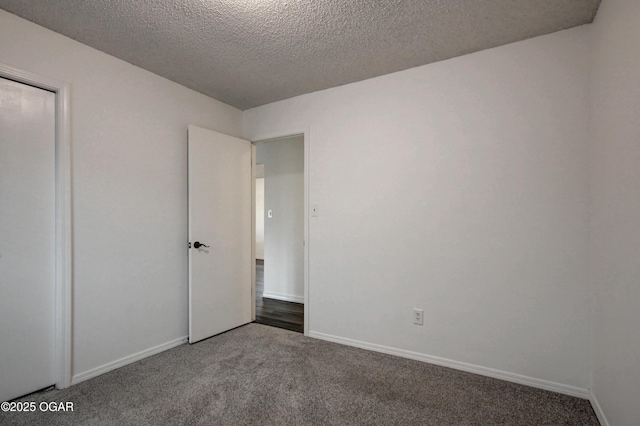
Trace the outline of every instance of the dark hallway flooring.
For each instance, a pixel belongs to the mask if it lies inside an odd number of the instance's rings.
[[[300,333],[304,333],[304,304],[277,300],[267,298],[263,299],[264,285],[264,260],[256,260],[256,323],[282,328]]]

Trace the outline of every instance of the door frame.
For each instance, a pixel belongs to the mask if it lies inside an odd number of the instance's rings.
[[[72,370],[72,281],[73,277],[72,228],[71,150],[70,131],[70,88],[68,83],[6,65],[0,63],[0,77],[53,92],[56,96],[55,125],[55,257],[55,352],[54,370],[56,379],[55,387],[62,389],[70,386]]]
[[[304,228],[303,232],[304,236],[303,246],[304,280],[304,335],[309,336],[310,324],[309,320],[310,314],[309,291],[309,186],[310,140],[310,131],[309,127],[284,130],[257,135],[250,140],[252,144],[252,164],[251,168],[252,190],[252,285],[251,293],[252,297],[252,321],[255,321],[255,310],[256,278],[255,274],[256,264],[255,242],[256,238],[256,216],[255,218],[256,207],[255,203],[256,197],[255,179],[256,175],[256,144],[297,136],[303,136],[304,150],[304,216]]]

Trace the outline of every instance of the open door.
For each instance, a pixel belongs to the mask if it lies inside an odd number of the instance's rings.
[[[250,322],[252,309],[251,287],[252,272],[251,257],[252,233],[251,142],[194,126],[188,126],[188,181],[189,215],[189,342],[193,343]]]

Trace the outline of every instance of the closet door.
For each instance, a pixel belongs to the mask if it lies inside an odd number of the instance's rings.
[[[55,350],[55,94],[35,87],[0,78],[0,401],[6,401],[55,384],[54,364]]]

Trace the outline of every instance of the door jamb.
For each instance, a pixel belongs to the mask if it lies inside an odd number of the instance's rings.
[[[70,386],[72,370],[72,283],[73,279],[72,268],[73,259],[72,250],[72,207],[71,164],[70,117],[70,88],[68,83],[26,71],[6,65],[0,63],[0,76],[9,79],[53,92],[56,96],[55,122],[56,126],[55,135],[55,244],[55,368],[56,388],[61,389]]]
[[[282,139],[294,136],[303,136],[304,150],[304,243],[304,251],[303,255],[304,263],[304,335],[308,337],[310,328],[309,277],[309,193],[310,135],[310,131],[309,127],[305,127],[262,134],[257,135],[251,139],[252,147],[252,255],[252,320],[255,321],[255,271],[256,267],[255,246],[256,231],[255,226],[255,199],[256,195],[255,184],[256,153],[255,144],[277,139]]]

